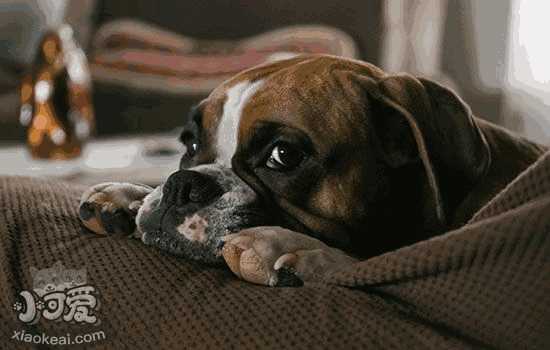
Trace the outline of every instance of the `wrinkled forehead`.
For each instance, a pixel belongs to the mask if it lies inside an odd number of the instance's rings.
[[[296,58],[257,67],[241,73],[225,82],[218,87],[204,100],[199,104],[202,126],[210,149],[217,163],[230,167],[231,159],[236,150],[239,137],[239,129],[246,128],[242,120],[252,120],[256,119],[255,115],[259,115],[252,106],[256,104],[259,94],[271,86],[270,76],[279,71],[300,62],[303,58]]]
[[[229,167],[231,159],[237,148],[238,143],[250,135],[250,131],[259,121],[278,123],[300,130],[307,134],[323,133],[327,131],[341,128],[341,119],[326,117],[328,111],[350,110],[353,105],[357,105],[359,98],[350,86],[342,88],[342,81],[338,81],[334,72],[339,70],[359,73],[366,70],[368,74],[375,76],[382,73],[376,67],[357,62],[330,57],[304,56],[261,66],[241,73],[224,83],[213,91],[209,97],[200,104],[203,127],[216,153],[216,161]],[[322,123],[314,122],[310,119],[326,116]],[[307,135],[315,139],[322,139],[322,137],[314,137]]]
[[[291,67],[301,62],[307,61],[307,57],[298,57],[291,59],[264,65],[247,70],[240,73],[223,83],[211,92],[208,98],[202,101],[200,105],[202,110],[204,127],[210,130],[216,129],[218,125],[223,119],[224,110],[233,107],[240,107],[243,109],[263,90],[273,83],[273,75]],[[229,112],[225,115],[232,115]]]

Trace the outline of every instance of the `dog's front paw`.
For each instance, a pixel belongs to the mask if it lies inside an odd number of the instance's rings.
[[[254,227],[223,237],[224,245],[222,254],[228,266],[238,277],[253,283],[274,286],[293,286],[300,285],[305,281],[318,281],[322,279],[325,273],[333,269],[355,262],[356,260],[337,249],[328,246],[315,238],[279,227]]]
[[[147,186],[127,183],[102,183],[92,187],[82,195],[79,208],[79,215],[82,222],[87,228],[98,234],[111,234],[115,233],[132,234],[136,231],[135,217],[139,208],[141,207],[143,198],[153,190],[152,188]]]

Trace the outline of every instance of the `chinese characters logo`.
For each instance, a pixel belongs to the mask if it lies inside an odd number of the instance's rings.
[[[86,269],[66,269],[59,260],[52,267],[39,270],[33,267],[29,268],[33,283],[32,291],[24,290],[19,293],[20,299],[12,305],[17,313],[19,320],[28,324],[35,324],[41,317],[51,321],[62,321],[74,323],[99,324],[95,311],[99,309],[98,293],[95,288],[87,283]]]

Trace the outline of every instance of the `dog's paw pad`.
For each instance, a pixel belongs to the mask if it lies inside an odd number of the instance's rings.
[[[135,232],[136,228],[135,218],[139,208],[142,204],[142,199],[150,192],[149,188],[139,185],[112,183],[107,183],[94,186],[84,193],[82,197],[79,209],[79,216],[84,226],[96,233],[105,235],[112,234],[122,234],[129,235]]]
[[[88,202],[85,202],[80,205],[79,210],[79,216],[81,220],[86,221],[91,219],[95,217],[96,212],[95,211],[95,207],[92,203]]]
[[[106,209],[104,208],[100,213],[100,218],[104,228],[109,234],[119,233],[126,234],[130,234],[134,232],[136,225],[134,220],[134,216],[127,212],[121,208],[117,208],[113,210]]]
[[[79,211],[79,215],[82,222],[86,227],[96,233],[105,235],[110,234],[132,234],[135,230],[136,226],[135,221],[135,214],[124,209],[116,206],[109,202],[98,203],[92,202],[85,202],[80,205]]]
[[[300,287],[304,285],[304,282],[296,275],[296,271],[292,268],[283,267],[277,270],[277,280],[276,287]]]

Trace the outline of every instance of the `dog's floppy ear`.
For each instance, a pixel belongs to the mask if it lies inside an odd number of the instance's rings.
[[[420,159],[423,163],[436,205],[437,216],[443,223],[445,219],[439,177],[443,177],[447,181],[470,185],[475,183],[478,178],[486,172],[490,163],[490,152],[486,141],[475,121],[468,106],[452,91],[428,79],[416,78],[406,74],[385,76],[378,81],[362,77],[363,85],[369,94],[372,116],[371,121],[380,144],[383,156],[389,166],[397,168]]]
[[[431,110],[429,122],[434,128],[430,131],[435,134],[431,136],[434,149],[433,154],[446,170],[453,172],[455,176],[464,178],[471,183],[475,183],[480,177],[486,173],[491,162],[491,155],[489,146],[484,136],[476,122],[468,105],[451,90],[433,81],[423,78],[419,78],[429,98]]]

